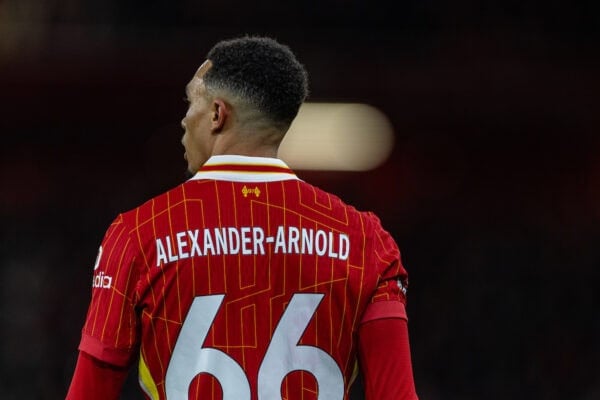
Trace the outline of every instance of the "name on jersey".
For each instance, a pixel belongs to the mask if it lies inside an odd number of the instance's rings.
[[[293,254],[314,255],[347,261],[350,249],[350,242],[347,234],[317,229],[300,228],[293,226],[278,226],[274,235],[266,235],[264,229],[260,227],[231,227],[196,229],[183,231],[156,239],[156,266],[159,267],[165,264],[193,257],[199,257],[211,255],[264,255],[268,253],[279,254]]]

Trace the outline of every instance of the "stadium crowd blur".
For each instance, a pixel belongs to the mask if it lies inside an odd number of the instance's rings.
[[[312,101],[367,102],[389,116],[395,131],[395,148],[387,162],[371,172],[299,172],[300,177],[338,194],[359,208],[374,210],[399,243],[411,279],[408,308],[416,385],[422,399],[600,399],[600,316],[600,142],[599,7],[592,1],[569,3],[553,1],[445,1],[369,2],[362,0],[307,1],[294,6],[276,0],[203,2],[179,1],[4,0],[0,2],[0,187],[0,385],[3,399],[61,399],[64,395],[75,363],[80,332],[89,299],[93,262],[103,233],[115,215],[184,180],[179,121],[185,112],[184,87],[214,41],[246,33],[271,35],[288,44],[309,69]],[[126,399],[141,399],[132,376]]]

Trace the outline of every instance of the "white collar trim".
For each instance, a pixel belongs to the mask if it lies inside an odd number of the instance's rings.
[[[234,155],[218,155],[210,158],[190,180],[218,180],[238,182],[266,182],[290,180],[300,180],[282,159],[262,157],[254,157]]]

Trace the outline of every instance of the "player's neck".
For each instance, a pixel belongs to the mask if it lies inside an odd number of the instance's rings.
[[[257,133],[245,133],[229,133],[218,138],[214,145],[212,155],[237,155],[257,157],[267,157],[276,158],[277,156],[280,139],[273,135],[268,135]]]

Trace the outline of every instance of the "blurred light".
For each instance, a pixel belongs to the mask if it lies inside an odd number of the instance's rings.
[[[298,115],[283,141],[279,151],[279,156],[292,168],[300,170],[319,170],[364,171],[374,169],[387,159],[393,147],[393,129],[387,117],[380,110],[365,104],[343,103],[305,103],[301,108]]]

